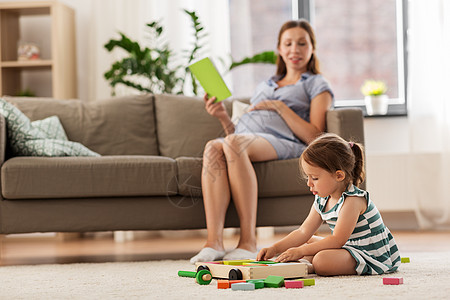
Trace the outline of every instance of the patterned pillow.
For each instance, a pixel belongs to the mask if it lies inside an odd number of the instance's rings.
[[[53,116],[42,120],[31,122],[28,117],[23,114],[18,108],[6,101],[0,98],[0,113],[5,117],[7,125],[8,139],[10,143],[13,155],[18,156],[101,156],[97,153],[92,151],[80,143],[68,141],[64,129],[57,116]]]
[[[65,131],[62,125],[58,116],[51,116],[49,117],[44,119],[31,122],[32,128],[36,128],[40,131],[45,133],[48,139],[50,139],[63,140],[68,141]]]

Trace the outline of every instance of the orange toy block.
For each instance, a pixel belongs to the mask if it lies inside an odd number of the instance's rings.
[[[226,289],[230,288],[230,282],[227,280],[217,280],[217,288],[220,289]]]

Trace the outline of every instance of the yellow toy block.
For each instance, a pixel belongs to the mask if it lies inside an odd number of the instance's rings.
[[[306,286],[311,286],[315,285],[315,279],[313,278],[306,278],[302,279],[295,279],[298,281],[303,281],[305,287]]]
[[[246,263],[253,263],[256,261],[251,259],[247,259],[245,260],[231,260],[223,261],[223,264],[226,265],[244,265]]]

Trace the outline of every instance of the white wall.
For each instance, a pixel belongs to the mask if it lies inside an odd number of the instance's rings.
[[[229,21],[226,0],[176,0],[165,1],[155,0],[58,0],[75,10],[78,93],[78,98],[88,101],[110,97],[111,88],[102,75],[110,68],[113,61],[119,59],[121,55],[120,51],[107,52],[104,46],[111,38],[119,38],[119,31],[123,32],[132,39],[141,41],[146,40],[145,24],[154,21],[161,21],[168,39],[169,46],[178,57],[182,55],[181,51],[189,46],[193,37],[191,26],[184,26],[189,17],[181,9],[195,10],[199,16],[202,23],[209,32],[220,32],[217,34],[208,36],[207,54],[216,57],[227,57],[230,52],[229,35],[220,28],[228,28]],[[23,36],[26,40],[31,37],[29,33],[42,26],[35,25],[39,18],[35,20],[27,20],[23,26]],[[32,34],[32,39],[42,45],[50,45],[49,34]],[[39,90],[40,86],[31,86],[35,90]],[[0,2],[14,2],[10,0],[0,0]],[[119,92],[127,88],[119,87]],[[169,38],[174,35],[178,38]],[[28,0],[37,2],[40,0]]]
[[[380,211],[398,211],[412,210],[411,205],[406,192],[408,189],[408,161],[410,158],[410,137],[409,126],[407,117],[386,117],[384,118],[366,118],[364,123],[366,150],[367,188],[373,200]]]

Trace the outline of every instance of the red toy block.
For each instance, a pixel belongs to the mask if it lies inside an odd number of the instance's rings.
[[[383,284],[386,285],[396,285],[403,284],[403,278],[401,277],[387,277],[383,278]]]
[[[285,281],[285,288],[302,288],[304,287],[304,283],[303,281],[299,281],[287,280],[289,281]]]
[[[237,283],[244,283],[247,281],[245,280],[229,280],[229,282],[230,288],[232,284]]]
[[[230,282],[227,280],[217,280],[217,288],[220,289],[226,289],[230,288]]]

